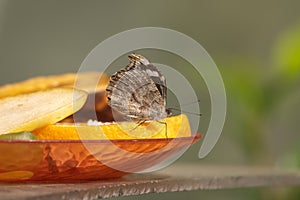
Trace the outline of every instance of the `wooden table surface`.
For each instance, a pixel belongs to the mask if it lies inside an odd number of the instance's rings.
[[[27,200],[45,199],[49,200],[70,199],[76,200],[82,199],[89,200],[101,198],[107,198],[119,196],[137,195],[141,194],[198,190],[210,190],[230,188],[260,187],[263,186],[293,186],[300,185],[300,171],[294,170],[275,169],[268,167],[215,166],[187,165],[176,164],[155,173],[129,175],[119,179],[106,180],[89,182],[73,183],[28,183],[24,184],[10,183],[0,183],[0,200],[10,199]]]

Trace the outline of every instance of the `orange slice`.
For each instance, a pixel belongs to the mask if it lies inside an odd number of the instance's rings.
[[[0,134],[4,134],[16,132],[27,131],[31,131],[49,124],[53,124],[63,119],[77,111],[83,106],[85,102],[87,97],[87,93],[83,91],[70,88],[54,88],[56,89],[51,89],[37,92],[9,97],[0,99]]]
[[[187,137],[191,136],[191,132],[189,123],[188,119],[186,115],[180,114],[182,115],[173,116],[165,119],[161,122],[151,121],[138,126],[138,124],[134,122],[112,123],[104,123],[100,125],[76,124],[60,124],[50,125],[33,131],[37,138],[43,140],[84,140],[123,139],[162,138],[166,138],[166,134],[168,138]],[[166,124],[161,123],[165,122]]]

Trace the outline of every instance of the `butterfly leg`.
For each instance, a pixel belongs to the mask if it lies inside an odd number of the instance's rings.
[[[129,131],[132,131],[134,130],[141,125],[147,121],[145,120],[142,120],[138,121],[136,126]]]
[[[168,139],[167,130],[167,123],[163,121],[159,121],[157,120],[158,123],[166,125],[165,126],[165,133],[166,139]]]

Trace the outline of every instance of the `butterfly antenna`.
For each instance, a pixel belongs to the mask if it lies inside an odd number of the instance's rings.
[[[183,111],[183,113],[191,114],[199,116],[203,116],[202,115],[201,113],[197,113],[186,111],[176,108],[169,108],[167,109],[179,111]]]
[[[195,101],[187,103],[174,106],[176,108],[180,107],[181,106],[185,106],[197,103],[199,104],[200,102],[200,100],[196,100],[198,101]]]

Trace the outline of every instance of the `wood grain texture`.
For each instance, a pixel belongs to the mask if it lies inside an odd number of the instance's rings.
[[[92,200],[100,198],[107,198],[119,196],[137,195],[151,193],[173,192],[178,191],[205,190],[210,190],[230,188],[258,187],[267,186],[295,186],[300,185],[300,171],[277,169],[266,167],[243,167],[221,166],[184,165],[183,165],[177,164],[155,173],[145,174],[139,174],[129,175],[122,178],[108,180],[89,182],[76,183],[36,184],[32,183],[22,184],[6,184],[2,183],[0,189],[0,195],[2,200],[12,199],[37,200],[35,199],[48,200],[71,199],[77,200],[81,199]]]

